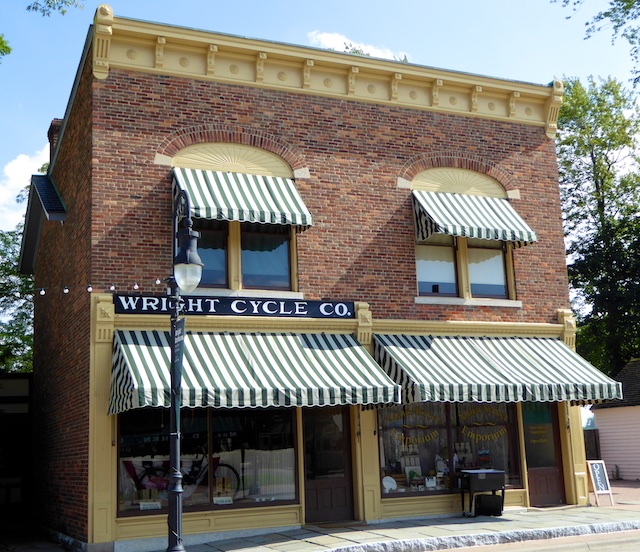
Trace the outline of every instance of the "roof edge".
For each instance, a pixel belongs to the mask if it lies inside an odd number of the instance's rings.
[[[548,137],[554,138],[557,128],[557,120],[563,94],[563,83],[559,80],[543,85],[513,81],[333,51],[248,38],[119,17],[115,17],[109,4],[101,4],[96,11],[93,29],[93,75],[100,80],[106,78],[112,68],[274,89],[285,91],[463,115],[543,127]]]

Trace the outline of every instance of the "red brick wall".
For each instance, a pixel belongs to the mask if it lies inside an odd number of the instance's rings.
[[[437,113],[237,86],[111,70],[108,78],[95,86],[94,254],[93,281],[106,288],[112,280],[130,287],[136,281],[157,292],[152,280],[168,275],[170,268],[170,168],[153,164],[156,153],[172,156],[185,145],[209,141],[226,141],[250,144],[276,152],[296,168],[309,167],[311,178],[297,180],[298,188],[318,223],[299,237],[300,288],[307,298],[347,299],[369,301],[377,318],[482,320],[556,322],[556,309],[569,307],[554,145],[540,128]],[[540,242],[515,252],[517,298],[523,302],[523,309],[441,307],[413,304],[416,293],[413,224],[409,189],[397,189],[397,177],[411,178],[417,171],[433,166],[462,166],[487,173],[500,180],[507,189],[519,188],[522,199],[512,202],[518,211],[539,234]]]
[[[85,69],[61,143],[61,147],[52,177],[67,207],[67,219],[64,224],[44,221],[35,270],[35,285],[46,289],[46,295],[35,295],[34,386],[35,432],[37,438],[34,494],[39,522],[49,528],[87,542],[87,509],[89,426],[89,387],[90,299],[85,287],[90,280],[91,191],[91,113],[92,103],[90,70]],[[64,284],[70,287],[68,295],[62,292]]]
[[[266,90],[111,70],[108,79],[96,81],[86,66],[65,129],[53,177],[68,210],[65,225],[45,222],[36,267],[36,285],[47,288],[47,296],[36,296],[35,396],[41,465],[36,471],[40,519],[49,527],[86,542],[88,517],[89,377],[90,317],[88,283],[99,293],[115,283],[119,291],[130,290],[136,281],[142,291],[162,291],[154,279],[168,276],[171,269],[171,168],[153,163],[157,153],[171,156],[188,144],[210,141],[230,141],[258,146],[281,155],[295,169],[308,167],[311,177],[296,179],[299,190],[316,218],[316,225],[298,237],[300,288],[306,297],[369,301],[376,318],[556,322],[556,310],[569,305],[553,141],[546,138],[543,129],[458,116]],[[523,309],[440,307],[414,304],[416,290],[413,226],[410,190],[397,188],[397,177],[409,178],[429,166],[459,166],[482,171],[500,180],[507,189],[519,188],[522,199],[514,202],[516,209],[539,234],[540,242],[515,252],[517,297],[523,302]],[[63,285],[71,286],[69,295],[62,295]]]

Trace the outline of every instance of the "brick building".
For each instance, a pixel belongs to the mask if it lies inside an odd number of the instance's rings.
[[[621,389],[574,353],[575,325],[570,313],[554,141],[562,84],[536,85],[114,17],[110,6],[101,5],[90,29],[64,118],[50,125],[51,159],[48,175],[33,178],[22,250],[22,271],[34,273],[37,289],[35,314],[34,391],[39,449],[37,520],[60,537],[88,550],[156,550],[166,539],[168,428],[168,309],[164,280],[172,273],[175,192],[183,189],[190,198],[204,266],[203,282],[187,300],[183,409],[184,531],[187,544],[244,531],[258,532],[322,521],[377,520],[462,511],[458,481],[463,470],[490,469],[506,474],[505,507],[589,502],[580,416],[572,403],[619,397]]]

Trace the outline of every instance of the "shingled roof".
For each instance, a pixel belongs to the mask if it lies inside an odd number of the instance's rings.
[[[631,360],[614,379],[622,383],[623,389],[623,399],[619,400],[611,401],[596,405],[591,408],[595,409],[634,406],[640,405],[640,358],[636,358]]]

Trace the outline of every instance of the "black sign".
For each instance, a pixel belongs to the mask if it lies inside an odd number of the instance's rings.
[[[589,474],[591,481],[597,505],[600,506],[600,495],[608,495],[612,506],[614,505],[614,501],[604,461],[600,460],[588,461],[587,462]]]
[[[593,486],[596,493],[609,493],[610,491],[609,481],[604,461],[587,461],[589,468]]]
[[[354,302],[311,301],[292,299],[251,298],[229,297],[186,296],[180,297],[184,304],[183,313],[189,315],[223,315],[304,318],[337,318],[344,319],[355,318],[355,307]],[[171,297],[165,295],[161,296],[149,295],[126,295],[114,294],[115,314],[170,314],[172,303]]]

